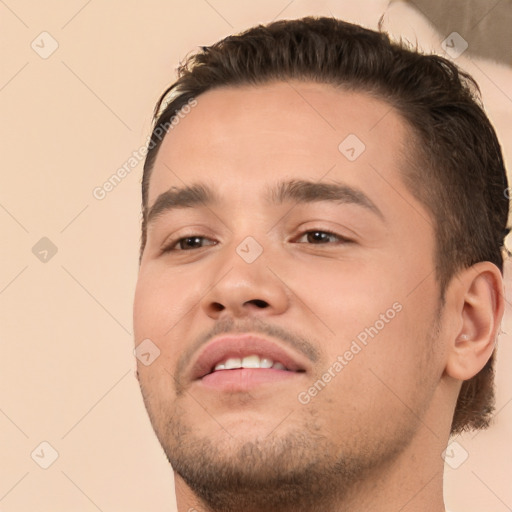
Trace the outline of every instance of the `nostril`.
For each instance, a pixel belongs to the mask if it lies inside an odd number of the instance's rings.
[[[268,306],[268,303],[262,300],[258,299],[253,299],[255,300],[248,301],[253,303],[260,308],[264,308]]]

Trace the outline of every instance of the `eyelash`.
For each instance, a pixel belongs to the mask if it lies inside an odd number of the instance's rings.
[[[165,253],[177,251],[191,251],[195,249],[200,249],[206,246],[202,246],[198,248],[180,249],[175,249],[176,246],[182,241],[189,239],[208,239],[208,237],[194,234],[191,234],[171,241],[162,249],[162,253]],[[342,243],[344,244],[353,242],[354,241],[349,239],[331,231],[318,229],[311,229],[300,233],[299,238],[310,233],[320,233],[335,237]],[[318,243],[320,244],[310,244],[313,245],[333,245],[331,244]],[[209,245],[217,245],[215,243]]]

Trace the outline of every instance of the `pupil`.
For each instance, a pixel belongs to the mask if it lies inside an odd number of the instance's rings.
[[[195,246],[200,245],[200,237],[190,237],[185,239],[185,245],[190,246]]]
[[[315,241],[325,241],[326,239],[326,233],[320,232],[316,231],[318,232],[313,232],[310,234]]]

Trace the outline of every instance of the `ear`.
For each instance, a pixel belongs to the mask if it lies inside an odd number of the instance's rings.
[[[456,319],[458,326],[448,348],[446,370],[446,374],[456,379],[467,380],[471,378],[481,370],[492,355],[504,312],[504,292],[502,275],[499,269],[492,263],[485,261],[476,264],[460,272],[454,279],[454,287],[449,291],[453,294],[455,313],[460,316]]]

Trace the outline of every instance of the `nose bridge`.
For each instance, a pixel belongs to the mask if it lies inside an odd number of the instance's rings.
[[[230,231],[229,238],[229,243],[226,249],[234,251],[231,255],[227,254],[225,258],[232,260],[232,264],[240,264],[242,261],[246,265],[251,265],[256,262],[261,260],[261,256],[265,253],[265,260],[267,255],[269,247],[268,222],[265,222],[265,216],[258,213],[262,205],[253,198],[245,201],[245,203],[241,197],[231,213],[232,217],[225,220]]]
[[[253,229],[249,230],[248,226],[255,227],[255,223],[239,223],[238,228],[231,233],[230,243],[224,246],[217,256],[219,260],[215,266],[215,271],[214,283],[203,299],[203,306],[210,315],[226,310],[234,316],[241,316],[245,314],[255,306],[259,309],[264,309],[275,312],[282,312],[288,305],[288,295],[285,287],[268,268],[272,266],[271,255],[275,255],[275,251],[269,248],[270,240],[265,234],[264,229]]]
[[[231,243],[224,248],[223,254],[220,255],[220,270],[219,274],[225,275],[224,284],[233,281],[230,285],[237,289],[244,288],[251,289],[255,292],[262,287],[263,282],[268,282],[268,274],[270,273],[267,268],[269,252],[268,241],[263,239],[263,234],[240,236],[233,232]]]

